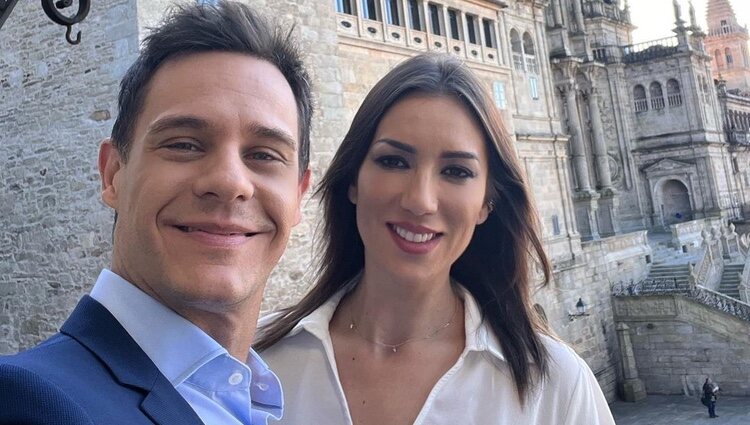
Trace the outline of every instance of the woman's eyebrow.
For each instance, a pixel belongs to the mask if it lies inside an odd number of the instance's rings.
[[[375,140],[375,144],[382,143],[388,144],[388,145],[400,150],[413,154],[418,151],[412,146],[392,139],[384,138],[376,141]]]
[[[441,158],[448,159],[465,159],[474,160],[479,162],[479,158],[478,155],[472,152],[464,151],[446,151],[441,154]]]

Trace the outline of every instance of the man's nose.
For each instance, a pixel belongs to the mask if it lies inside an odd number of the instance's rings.
[[[435,213],[438,206],[437,183],[429,173],[417,171],[407,177],[401,199],[401,207],[417,216]]]
[[[255,189],[252,178],[252,171],[248,167],[240,153],[224,152],[215,152],[202,171],[202,175],[198,176],[194,186],[196,195],[203,198],[213,198],[222,202],[230,202],[236,200],[248,200],[253,197]]]

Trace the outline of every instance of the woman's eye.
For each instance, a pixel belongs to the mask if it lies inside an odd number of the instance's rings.
[[[452,178],[462,179],[466,179],[475,177],[475,175],[472,171],[467,169],[463,167],[457,167],[449,167],[443,170],[442,174]]]
[[[408,168],[408,165],[404,159],[397,156],[382,156],[375,160],[377,164],[384,168],[389,169],[404,169]]]

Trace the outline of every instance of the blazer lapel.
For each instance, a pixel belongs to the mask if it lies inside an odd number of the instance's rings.
[[[164,378],[156,382],[153,388],[141,403],[141,408],[155,423],[163,425],[168,425],[172,424],[176,425],[189,424],[202,425],[202,422],[182,396],[176,391],[168,381]],[[186,412],[193,413],[187,416]]]
[[[161,425],[178,424],[189,424],[202,425],[201,420],[187,402],[161,373],[155,365],[109,311],[90,296],[84,296],[68,319],[61,328],[61,332],[75,339],[99,357],[102,362],[106,364],[120,384],[139,389],[146,394],[140,408],[156,423]]]

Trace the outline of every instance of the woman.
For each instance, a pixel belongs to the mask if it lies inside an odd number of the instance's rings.
[[[590,370],[573,351],[551,337],[532,311],[530,296],[531,278],[530,257],[535,257],[546,282],[552,273],[537,230],[536,213],[509,136],[504,131],[500,116],[469,69],[451,56],[422,55],[409,59],[389,72],[367,95],[319,188],[324,208],[323,251],[320,276],[310,293],[297,305],[286,310],[262,326],[256,347],[282,380],[285,394],[284,423],[293,424],[580,424],[613,423],[607,404]]]

